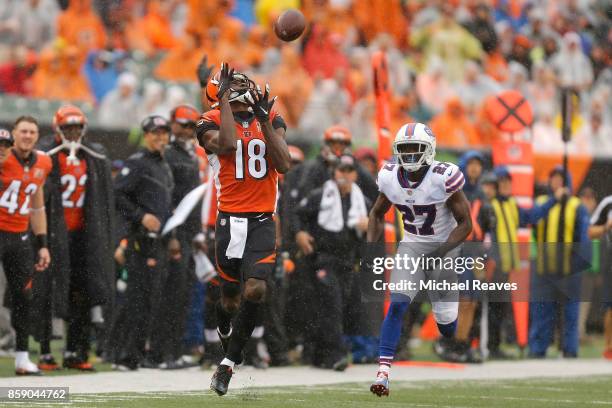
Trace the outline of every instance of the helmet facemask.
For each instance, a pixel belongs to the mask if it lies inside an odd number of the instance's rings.
[[[424,141],[414,140],[408,140],[404,141],[393,142],[393,153],[396,157],[399,164],[406,170],[410,172],[414,172],[417,171],[424,166],[431,164],[433,156],[433,148],[430,143]]]
[[[245,75],[241,73],[234,73],[230,86],[229,92],[230,92],[228,99],[230,103],[237,102],[247,104],[254,103],[251,95],[251,91],[257,92],[257,85],[250,79]]]
[[[86,123],[72,123],[68,123],[57,127],[57,132],[61,139],[63,145],[69,149],[69,154],[67,158],[68,165],[69,164],[79,165],[79,160],[76,155],[77,151],[82,147],[81,142],[86,132]]]

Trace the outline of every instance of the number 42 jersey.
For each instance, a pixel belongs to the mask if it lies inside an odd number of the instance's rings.
[[[455,164],[433,161],[420,183],[413,183],[408,180],[407,173],[399,164],[391,163],[386,165],[379,171],[377,181],[379,189],[402,214],[405,234],[402,242],[445,242],[451,232],[457,224],[450,210],[446,205],[447,199],[462,188],[465,182],[463,174]]]

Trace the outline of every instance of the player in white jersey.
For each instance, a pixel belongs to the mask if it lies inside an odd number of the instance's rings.
[[[391,303],[381,329],[379,352],[379,368],[376,379],[369,390],[378,396],[389,395],[389,371],[400,335],[403,317],[410,303],[418,293],[422,282],[456,278],[455,273],[440,267],[441,259],[455,256],[459,246],[468,236],[472,229],[469,204],[462,191],[464,176],[455,164],[434,161],[436,144],[435,136],[426,125],[419,123],[407,123],[400,128],[393,143],[395,162],[385,165],[378,174],[379,195],[370,213],[367,237],[367,242],[379,242],[383,237],[385,213],[394,205],[402,214],[405,234],[397,253],[420,261],[419,266],[411,268],[405,264],[400,268],[396,267],[392,272],[390,283],[396,283],[404,280],[414,282],[414,286],[404,285],[405,290],[391,290]],[[446,337],[452,337],[456,328],[458,307],[457,290],[429,292],[433,312],[441,334]]]

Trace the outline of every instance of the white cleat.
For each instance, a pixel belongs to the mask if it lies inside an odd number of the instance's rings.
[[[374,383],[371,385],[370,390],[372,393],[380,397],[389,395],[389,382],[388,373],[380,371],[377,373],[377,377]]]

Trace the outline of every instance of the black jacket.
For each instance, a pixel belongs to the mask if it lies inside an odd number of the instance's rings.
[[[173,141],[168,146],[164,153],[164,158],[168,164],[171,170],[175,184],[172,194],[172,207],[176,208],[183,198],[191,191],[199,186],[201,182],[199,172],[199,163],[193,147],[187,149],[185,145],[177,141]],[[200,231],[201,206],[196,205],[186,222],[180,227],[195,235]]]
[[[345,222],[344,228],[338,232],[329,231],[321,227],[318,223],[318,216],[323,192],[323,188],[318,188],[308,194],[299,204],[296,209],[297,218],[296,231],[305,231],[310,233],[315,239],[314,247],[318,257],[329,257],[334,258],[348,264],[353,264],[360,248],[360,244],[365,238],[365,232],[360,238],[354,228],[349,228],[346,224],[351,203],[350,194],[341,197],[342,203],[343,218]],[[368,210],[370,209],[371,204],[367,197],[364,196]]]
[[[77,155],[80,160],[85,160],[87,164],[87,177],[83,209],[85,218],[83,235],[86,240],[86,254],[87,276],[94,279],[89,286],[97,288],[94,298],[89,299],[92,305],[104,304],[113,300],[115,271],[113,257],[115,246],[115,211],[114,194],[112,186],[111,168],[109,159],[100,159],[91,156],[81,149]],[[55,315],[66,318],[68,310],[68,297],[70,274],[68,247],[68,235],[65,222],[62,200],[62,187],[58,155],[52,156],[53,167],[44,187],[49,239],[49,247],[52,261],[48,270],[44,272],[52,282]],[[102,146],[82,143],[98,153],[104,154]],[[47,146],[41,146],[45,151],[57,146],[56,140],[50,140]],[[42,292],[51,290],[51,283],[41,285]],[[43,299],[45,294],[39,292],[38,295]]]
[[[174,186],[174,181],[170,167],[162,155],[157,152],[152,152],[146,149],[142,148],[127,159],[124,167],[115,180],[114,186],[116,201],[116,208],[120,216],[126,220],[129,226],[129,232],[141,231],[141,221],[145,214],[149,213],[157,217],[163,225],[171,214],[173,208],[172,201],[172,193]]]

